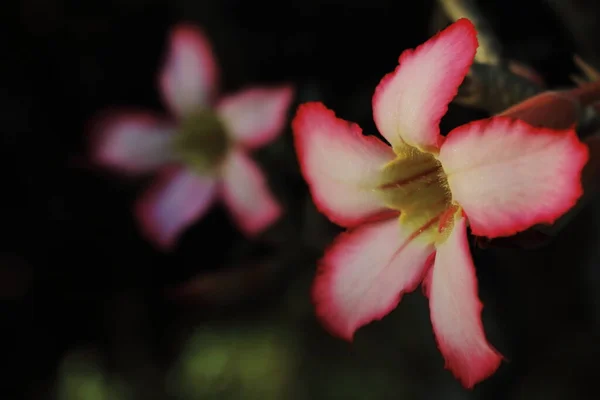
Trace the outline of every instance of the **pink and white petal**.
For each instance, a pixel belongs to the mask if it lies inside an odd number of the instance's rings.
[[[414,50],[410,49],[404,51],[399,58],[399,65],[395,71],[385,76],[376,89],[373,98],[373,107],[374,119],[380,132],[394,148],[405,142],[422,150],[436,153],[443,139],[440,135],[439,122],[446,112],[449,104],[458,92],[458,88],[464,79],[474,59],[478,44],[476,31],[472,23],[466,19],[460,19]]]
[[[381,319],[395,308],[400,301],[403,294],[413,291],[418,286],[431,262],[435,250],[432,240],[418,234],[430,228],[435,229],[435,224],[431,222],[421,230],[413,231],[403,228],[396,217],[363,225],[340,235],[326,253],[319,266],[312,293],[317,315],[323,324],[330,333],[351,342],[356,330],[372,321]]]
[[[228,133],[236,142],[249,149],[254,149],[262,146],[274,140],[283,130],[286,120],[287,112],[293,98],[293,89],[290,85],[273,88],[251,88],[221,99],[217,107],[217,111],[226,127]]]
[[[251,236],[259,233],[278,220],[282,213],[281,206],[271,192],[266,179],[258,165],[241,150],[232,150],[228,156],[223,166],[223,181],[222,194],[225,203],[228,207],[233,218],[242,232]]]
[[[150,172],[163,165],[174,160],[174,155],[171,149],[171,143],[173,139],[174,128],[169,124],[155,117],[149,113],[139,112],[119,113],[100,117],[92,122],[91,133],[91,158],[94,163],[124,173],[133,175]]]
[[[466,232],[466,220],[464,216],[455,219],[454,227],[446,241],[437,247],[434,265],[431,269],[425,282],[426,289],[429,300],[432,325],[438,346],[445,359],[446,366],[465,387],[469,388],[492,375],[500,365],[502,357],[487,341],[481,319],[482,305],[478,297],[478,283],[468,244]]]
[[[381,173],[385,165],[394,159],[395,155],[391,148],[373,136],[364,136],[359,126],[337,118],[333,112],[320,103],[307,103],[300,106],[292,123],[295,145],[302,173],[309,186],[310,191],[317,208],[336,224],[347,227],[355,226],[364,220],[388,211],[381,198],[374,190],[378,185]]]
[[[135,207],[135,213],[142,230],[146,238],[164,250],[171,250],[181,233],[204,215],[216,199],[217,191],[217,182],[213,177],[197,175],[186,169],[180,168],[168,168],[163,171],[154,183],[138,200]]]
[[[159,83],[163,99],[171,111],[177,116],[182,116],[200,107],[208,105],[215,94],[217,87],[218,71],[213,51],[209,41],[201,30],[194,26],[186,24],[180,24],[173,29],[170,34],[167,54],[159,76]]]
[[[495,117],[461,126],[450,132],[438,156],[447,177],[453,200],[462,206],[468,218],[474,235],[490,237],[510,236],[537,224],[551,224],[573,206],[582,193],[581,174],[588,157],[587,147],[579,141],[573,129],[561,131],[534,127],[524,122],[504,117]]]

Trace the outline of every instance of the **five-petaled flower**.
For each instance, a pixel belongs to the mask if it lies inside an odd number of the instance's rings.
[[[202,217],[218,197],[222,198],[240,229],[248,235],[258,234],[281,216],[281,207],[269,190],[266,180],[259,168],[246,152],[272,142],[280,133],[286,121],[286,115],[293,96],[293,89],[287,85],[271,88],[250,88],[220,99],[211,107],[217,86],[218,72],[211,46],[200,30],[192,26],[182,24],[173,29],[170,36],[169,50],[159,76],[159,84],[163,99],[174,117],[174,121],[158,118],[147,112],[123,113],[100,118],[93,135],[92,150],[94,160],[99,164],[127,174],[138,175],[159,170],[159,177],[136,204],[136,215],[146,236],[163,249],[171,248],[180,234],[192,223]]]
[[[414,290],[421,282],[429,299],[431,321],[438,346],[446,361],[446,367],[468,388],[494,373],[503,358],[487,341],[482,324],[476,276],[467,240],[467,226],[476,235],[491,237],[508,236],[539,223],[551,223],[573,206],[582,193],[580,175],[588,156],[587,148],[577,139],[574,129],[556,130],[532,126],[522,121],[503,116],[472,122],[454,129],[445,137],[440,135],[439,123],[473,61],[478,46],[475,29],[470,21],[462,18],[414,50],[406,50],[400,57],[397,69],[383,78],[373,97],[374,121],[391,148],[373,136],[364,136],[358,125],[342,120],[320,103],[308,103],[300,106],[292,125],[301,168],[316,205],[331,221],[351,230],[340,235],[321,260],[312,293],[318,316],[332,334],[351,341],[357,328],[383,317],[396,307],[403,294]]]

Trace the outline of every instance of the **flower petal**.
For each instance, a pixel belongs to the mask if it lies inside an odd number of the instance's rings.
[[[582,171],[581,179],[583,190],[583,195],[579,199],[576,205],[558,219],[551,225],[536,225],[532,230],[538,234],[545,235],[548,239],[557,236],[590,202],[597,198],[598,192],[600,189],[600,135],[598,133],[586,137],[583,140],[588,149],[589,155],[589,159]]]
[[[291,86],[283,86],[276,88],[251,88],[222,99],[217,107],[217,111],[232,138],[245,147],[252,149],[260,147],[274,140],[283,130],[286,120],[287,112],[293,97],[293,90]]]
[[[529,98],[513,106],[498,115],[522,120],[534,126],[556,129],[568,129],[574,126],[578,122],[581,112],[580,107],[576,99],[568,94],[568,92],[551,91],[547,91]]]
[[[138,112],[133,112],[102,117],[95,121],[92,127],[91,146],[91,156],[94,162],[106,167],[129,174],[138,174],[150,172],[167,163],[174,160],[174,155],[171,150],[174,129],[169,125],[148,113]]]
[[[218,79],[218,69],[210,43],[201,30],[194,26],[184,24],[180,24],[173,29],[170,34],[168,52],[160,74],[160,86],[164,101],[174,114],[178,116],[186,114],[200,106],[207,105],[215,93]]]
[[[278,220],[282,213],[281,207],[269,189],[268,184],[262,172],[253,160],[240,150],[233,150],[228,156],[223,167],[223,191],[224,201],[241,231],[249,235],[256,235]]]
[[[425,283],[426,289],[430,304],[431,319],[437,343],[446,362],[446,366],[465,387],[469,388],[493,374],[500,365],[502,357],[487,341],[481,319],[482,305],[478,297],[477,279],[469,249],[466,232],[466,218],[460,217],[455,220],[453,229],[444,243],[438,246],[433,268],[431,268]]]
[[[424,151],[436,152],[443,139],[440,135],[439,124],[451,101],[455,96],[473,61],[478,45],[476,32],[472,23],[466,19],[460,19],[414,50],[406,50],[400,55],[399,64],[395,71],[385,76],[376,89],[373,99],[373,111],[375,121],[380,132],[393,147],[398,147],[403,141]]]
[[[300,106],[292,124],[296,149],[303,175],[307,182],[313,198],[319,210],[335,223],[347,227],[354,226],[366,219],[388,210],[382,199],[374,189],[378,186],[381,174],[386,164],[394,159],[395,155],[391,149],[375,137],[363,135],[359,126],[337,118],[333,112],[320,103],[307,103]]]
[[[186,169],[177,169],[171,168],[163,171],[156,181],[140,198],[136,204],[135,212],[145,236],[161,248],[169,251],[174,245],[177,238],[185,229],[203,216],[216,199],[217,190],[217,184],[214,178],[206,176],[199,176]]]
[[[413,231],[404,229],[396,218],[370,223],[340,235],[326,253],[320,264],[313,288],[312,294],[318,316],[326,328],[334,335],[350,341],[357,329],[375,320],[381,319],[395,308],[400,301],[403,293],[413,291],[420,283],[434,252],[433,237],[428,234],[436,231],[435,220],[430,221],[419,230]]]
[[[464,125],[450,132],[440,152],[439,158],[446,174],[453,199],[463,207],[474,235],[491,237],[509,236],[537,224],[544,223],[551,224],[574,205],[582,193],[580,175],[588,157],[587,147],[579,141],[574,130],[559,131],[542,128],[535,128],[524,122],[502,117],[497,117]]]

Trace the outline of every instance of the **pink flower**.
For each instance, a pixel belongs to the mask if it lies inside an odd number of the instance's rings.
[[[383,78],[373,97],[374,121],[391,148],[373,136],[363,136],[360,127],[338,118],[321,103],[308,103],[301,106],[293,122],[294,137],[302,171],[317,206],[331,221],[350,229],[336,240],[322,259],[312,292],[318,316],[332,334],[351,341],[358,328],[383,317],[396,307],[404,293],[414,291],[422,281],[429,300],[432,325],[438,346],[446,361],[446,367],[469,389],[498,369],[502,357],[487,341],[482,324],[476,276],[467,241],[467,226],[476,235],[491,237],[508,236],[539,223],[551,223],[573,206],[582,193],[580,175],[588,156],[587,149],[570,129],[560,131],[541,128],[504,116],[473,122],[456,128],[445,137],[440,135],[439,123],[471,65],[478,46],[475,29],[469,20],[461,19],[414,50],[407,50],[401,55],[397,69]]]
[[[265,145],[274,140],[282,131],[293,95],[291,85],[272,88],[251,88],[212,102],[217,88],[218,72],[210,44],[201,32],[193,26],[179,25],[171,32],[168,53],[159,77],[161,94],[173,117],[173,121],[159,118],[148,112],[124,113],[110,116],[101,120],[93,137],[93,158],[99,164],[130,175],[139,175],[158,171],[160,176],[136,204],[135,213],[147,238],[165,250],[172,248],[178,237],[186,228],[204,215],[218,197],[223,200],[240,229],[248,235],[257,234],[277,220],[283,211],[271,193],[260,169],[248,155],[248,151]]]

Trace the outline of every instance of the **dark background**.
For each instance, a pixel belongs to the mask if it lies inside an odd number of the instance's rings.
[[[97,112],[110,107],[140,107],[163,112],[155,83],[169,28],[182,20],[199,24],[211,40],[221,69],[221,92],[231,92],[250,84],[294,83],[298,92],[290,116],[300,102],[321,99],[341,117],[358,122],[365,131],[375,132],[371,111],[371,95],[382,76],[395,68],[401,50],[423,43],[437,28],[431,28],[434,1],[270,1],[132,0],[110,1],[9,0],[0,7],[7,29],[2,36],[0,108],[3,241],[0,245],[0,285],[5,349],[0,353],[5,365],[2,398],[77,400],[115,399],[551,399],[598,398],[600,268],[598,200],[593,201],[549,245],[541,249],[474,249],[488,339],[508,358],[497,373],[471,391],[465,391],[444,367],[433,338],[426,301],[419,292],[406,296],[393,314],[360,330],[353,346],[328,336],[315,320],[308,295],[316,261],[338,230],[315,211],[298,170],[288,127],[279,142],[255,154],[287,209],[286,218],[255,243],[248,243],[235,229],[224,210],[218,207],[186,233],[173,253],[159,253],[139,235],[130,207],[147,181],[127,180],[85,166],[88,122]],[[597,66],[600,59],[600,28],[595,25],[600,9],[595,1],[504,0],[479,2],[502,43],[506,56],[532,65],[552,87],[571,85],[567,76],[575,70],[571,56],[576,52]],[[453,104],[442,125],[443,131],[482,114]],[[214,283],[182,291],[180,286],[215,270]]]

